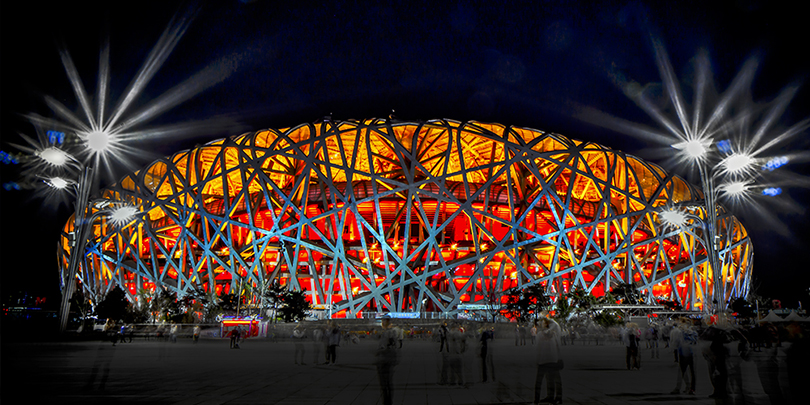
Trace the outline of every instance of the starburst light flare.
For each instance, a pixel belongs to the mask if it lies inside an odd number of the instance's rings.
[[[136,207],[130,206],[128,205],[117,208],[110,213],[109,218],[115,227],[120,227],[132,221],[139,211]]]
[[[127,143],[132,140],[178,132],[176,130],[166,131],[156,128],[147,131],[135,129],[165,112],[229,77],[237,69],[239,56],[221,58],[135,111],[136,102],[148,84],[164,64],[188,28],[196,11],[187,10],[174,17],[158,40],[141,67],[113,108],[110,108],[109,92],[111,79],[109,41],[103,42],[100,54],[95,106],[93,104],[70,54],[65,48],[60,50],[60,58],[81,111],[76,113],[55,98],[46,95],[45,103],[54,112],[54,118],[46,118],[34,113],[26,116],[36,127],[55,128],[73,134],[83,142],[85,148],[79,150],[77,158],[94,167],[103,166],[109,174],[115,161],[130,167],[134,166],[128,158],[139,155],[138,151]]]

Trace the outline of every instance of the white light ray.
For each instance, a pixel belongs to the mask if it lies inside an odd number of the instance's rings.
[[[56,113],[56,119],[46,118],[31,113],[25,116],[37,127],[59,128],[76,134],[88,147],[78,152],[87,164],[103,165],[109,170],[101,170],[96,172],[112,174],[112,162],[119,162],[129,167],[128,157],[141,153],[135,149],[124,145],[126,141],[160,134],[180,132],[174,124],[169,131],[158,129],[128,133],[133,127],[143,124],[205,90],[223,81],[235,71],[242,56],[237,52],[227,58],[222,58],[204,68],[180,84],[168,90],[132,116],[127,115],[134,102],[165,62],[188,28],[197,9],[190,9],[173,18],[126,89],[115,107],[109,113],[111,118],[107,119],[110,88],[110,43],[105,40],[100,51],[96,94],[97,102],[93,107],[69,52],[63,49],[59,53],[70,84],[82,110],[79,116],[52,97],[46,96],[45,101],[49,108]],[[221,124],[213,127],[221,128]]]
[[[99,58],[99,71],[97,85],[97,116],[96,120],[99,124],[104,122],[105,111],[107,99],[109,92],[110,71],[109,60],[109,41],[105,39]]]
[[[67,124],[52,120],[62,126],[66,125],[71,126],[74,131],[89,132],[93,130],[92,128],[82,121],[66,107],[63,104],[49,96],[45,96],[46,105],[59,116],[63,119],[67,121]]]
[[[60,57],[77,99],[80,103],[81,107],[87,118],[90,128],[93,130],[98,129],[97,124],[92,114],[92,110],[90,106],[89,98],[85,90],[76,68],[67,50],[63,48],[60,51]]]
[[[653,39],[653,46],[655,50],[656,58],[660,73],[671,101],[676,110],[677,116],[687,140],[690,140],[694,133],[694,128],[689,128],[689,118],[681,96],[680,87],[677,82],[671,65],[669,59],[663,46],[659,40]],[[672,131],[677,134],[679,131]]]
[[[147,58],[144,64],[125,92],[125,96],[120,103],[115,109],[110,121],[104,126],[113,127],[130,105],[141,92],[160,68],[185,32],[191,22],[191,15],[183,15],[177,21],[173,20],[161,36]]]
[[[205,68],[187,80],[167,91],[151,102],[143,109],[124,122],[113,131],[118,132],[125,131],[132,127],[146,122],[158,115],[186,101],[201,92],[223,81],[235,71],[237,64],[233,59],[221,59],[216,63]]]

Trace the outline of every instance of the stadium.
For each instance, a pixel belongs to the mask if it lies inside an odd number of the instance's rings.
[[[717,209],[721,269],[711,269],[706,251],[705,230],[697,221],[681,229],[664,226],[659,216],[663,207],[676,207],[706,219],[702,191],[657,166],[608,147],[537,130],[470,121],[437,120],[410,122],[382,119],[314,122],[284,129],[269,129],[218,140],[156,161],[102,191],[101,199],[112,204],[134,204],[142,213],[123,226],[96,214],[77,276],[83,291],[97,301],[118,284],[135,301],[139,291],[166,287],[181,296],[195,292],[226,294],[248,287],[258,292],[275,282],[304,292],[314,308],[328,309],[328,316],[353,318],[376,312],[455,314],[461,308],[496,303],[503,291],[538,284],[553,298],[579,287],[598,297],[619,283],[633,283],[649,304],[665,300],[678,302],[685,310],[702,310],[707,302],[747,296],[753,264],[753,248],[745,227],[721,205]],[[58,250],[63,284],[67,275],[74,219],[64,226]],[[88,209],[96,213],[105,207],[97,199]]]

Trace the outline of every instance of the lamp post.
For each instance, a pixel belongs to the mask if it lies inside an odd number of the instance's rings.
[[[681,227],[688,218],[699,222],[705,230],[703,243],[706,251],[709,266],[712,272],[713,296],[713,303],[705,302],[704,309],[712,304],[711,311],[716,313],[726,311],[726,305],[723,273],[725,258],[720,259],[720,238],[718,227],[717,205],[718,197],[721,192],[731,197],[743,194],[748,190],[748,183],[739,179],[750,171],[755,163],[755,159],[747,154],[731,151],[728,145],[723,146],[717,145],[716,151],[712,149],[712,141],[710,137],[690,139],[672,146],[679,151],[683,158],[697,166],[704,197],[704,208],[706,215],[705,219],[679,211],[669,210],[662,213],[664,221],[669,225]],[[717,187],[716,180],[729,180]]]
[[[67,152],[55,146],[35,150],[34,155],[43,161],[47,167],[57,169],[60,173],[73,170],[79,173],[78,177],[75,181],[61,177],[49,177],[44,179],[45,183],[56,189],[71,189],[75,193],[74,210],[74,228],[71,243],[72,250],[67,268],[62,277],[62,295],[59,314],[60,318],[59,327],[60,334],[65,332],[69,315],[70,303],[75,287],[75,279],[83,258],[89,233],[96,219],[106,216],[110,217],[114,223],[122,224],[130,221],[138,211],[135,207],[125,205],[117,207],[111,206],[108,200],[97,206],[90,204],[90,194],[96,182],[95,174],[93,166],[80,161]],[[95,131],[84,135],[83,152],[100,155],[105,153],[109,148],[111,142],[109,133],[101,131]],[[94,213],[91,208],[98,208]]]
[[[78,270],[85,255],[86,244],[89,237],[94,222],[98,219],[104,217],[111,219],[114,224],[125,224],[131,221],[139,211],[136,208],[128,205],[117,207],[104,206],[87,217],[86,212],[89,205],[80,206],[77,199],[75,219],[73,244],[67,270],[64,275],[63,280],[63,284],[62,299],[60,307],[60,323],[59,332],[64,333],[66,329],[69,316],[70,300],[75,289],[75,282]],[[104,204],[109,204],[105,200]]]

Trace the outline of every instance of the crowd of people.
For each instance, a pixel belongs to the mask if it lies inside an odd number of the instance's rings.
[[[670,352],[674,362],[678,364],[674,388],[670,394],[696,395],[695,356],[702,356],[707,366],[708,382],[713,390],[709,397],[722,404],[741,404],[746,403],[742,371],[744,362],[753,363],[763,391],[771,404],[803,403],[799,397],[805,392],[801,384],[808,377],[806,369],[809,353],[807,323],[785,323],[753,322],[743,325],[736,324],[727,317],[719,316],[706,322],[687,318],[675,321],[654,322],[642,327],[635,323],[628,323],[618,331],[626,348],[626,369],[631,370],[641,368],[640,360],[645,349],[651,359],[660,358],[661,352]]]
[[[294,344],[293,363],[304,366],[311,359],[311,364],[332,366],[337,363],[341,344],[358,344],[360,339],[372,342],[374,361],[384,405],[393,402],[396,369],[400,361],[404,339],[428,339],[436,342],[438,354],[437,384],[443,386],[465,386],[496,381],[495,339],[500,337],[502,344],[511,345],[510,327],[514,332],[514,346],[529,346],[534,377],[534,403],[560,404],[563,400],[563,379],[565,363],[562,348],[567,345],[624,346],[624,361],[621,367],[630,371],[643,369],[642,359],[671,361],[677,364],[671,394],[694,396],[699,385],[713,389],[710,397],[724,404],[745,403],[741,369],[744,361],[754,365],[764,393],[772,404],[797,403],[805,365],[809,361],[807,323],[754,323],[739,325],[722,316],[710,321],[688,318],[643,322],[630,322],[611,328],[603,328],[588,319],[570,320],[562,325],[546,315],[525,324],[491,324],[452,320],[444,321],[428,330],[424,325],[419,328],[386,317],[362,331],[344,329],[348,324],[332,321],[325,323],[299,323],[292,327],[273,329],[273,341],[289,339]],[[226,332],[231,348],[238,348],[247,331],[237,327]],[[701,358],[707,367],[708,382],[696,381],[696,358]],[[170,342],[176,342],[179,328],[176,324],[162,329]],[[111,335],[120,336],[126,333],[126,326],[111,324],[106,328]],[[191,336],[196,344],[200,335],[200,327],[196,325]],[[311,357],[306,356],[311,347]]]

